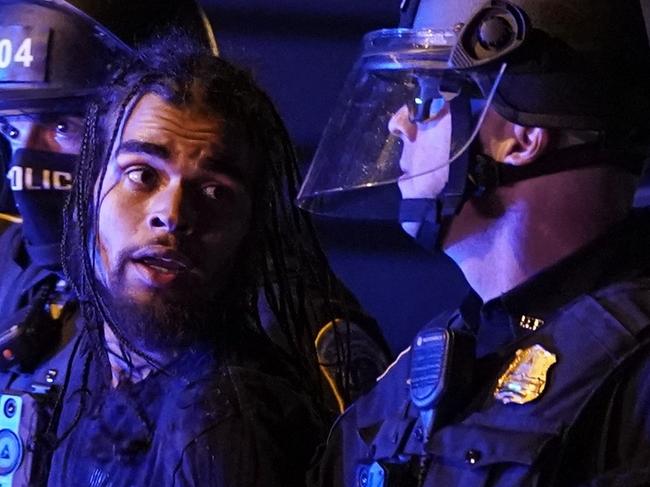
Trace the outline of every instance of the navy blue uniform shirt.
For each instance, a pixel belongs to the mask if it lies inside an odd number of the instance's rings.
[[[311,472],[310,485],[345,487],[367,487],[368,471],[362,466],[380,462],[385,468],[385,485],[402,486],[423,486],[610,485],[650,485],[650,346],[650,218],[647,211],[632,216],[593,243],[497,299],[482,304],[476,295],[470,296],[459,311],[438,317],[429,326],[462,329],[475,335],[477,343],[471,397],[424,441],[418,433],[419,412],[410,401],[410,351],[404,352],[371,392],[351,406],[333,427],[319,466]],[[548,368],[545,387],[536,399],[524,404],[504,403],[494,396],[498,380],[513,362],[517,350],[524,350],[537,345],[555,355],[557,362]],[[541,326],[535,331],[520,326],[522,316],[540,320]]]

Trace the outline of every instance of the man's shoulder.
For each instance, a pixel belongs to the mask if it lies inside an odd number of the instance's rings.
[[[247,416],[262,416],[277,420],[291,416],[298,410],[311,411],[311,399],[301,390],[292,384],[288,377],[269,372],[260,367],[253,366],[249,364],[244,365],[238,364],[225,366],[222,373],[224,380],[223,384],[230,393],[233,402],[236,407],[238,413]]]
[[[180,428],[175,428],[169,440],[181,446],[175,469],[175,477],[181,485],[254,485],[263,478],[264,485],[303,485],[302,478],[317,445],[324,439],[325,429],[309,398],[295,389],[287,379],[259,369],[238,364],[220,367],[212,379],[203,383],[201,397],[181,413],[184,419],[177,418],[173,421],[184,421]]]
[[[273,370],[272,366],[261,360],[232,361],[218,359],[212,354],[207,354],[197,361],[192,360],[193,369],[190,374],[172,379],[174,391],[170,391],[165,402],[181,409],[191,417],[204,418],[205,427],[224,421],[236,421],[244,417],[251,418],[260,415],[280,417],[288,416],[297,409],[309,407],[310,402],[306,395],[293,385],[289,375],[284,375]]]

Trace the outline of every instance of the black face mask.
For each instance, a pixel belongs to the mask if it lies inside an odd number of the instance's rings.
[[[7,183],[11,188],[18,209],[23,219],[23,231],[29,254],[33,261],[48,267],[59,267],[59,248],[63,227],[63,207],[72,185],[72,177],[78,156],[71,154],[64,154],[26,149],[19,149],[13,155],[7,175]]]

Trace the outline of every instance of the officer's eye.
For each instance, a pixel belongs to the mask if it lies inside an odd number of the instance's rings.
[[[19,137],[20,133],[18,129],[9,123],[5,121],[4,121],[0,123],[0,132],[6,136],[12,139],[16,139]]]
[[[150,187],[154,186],[156,182],[158,177],[156,173],[153,169],[146,167],[140,166],[136,166],[126,171],[126,176],[130,182],[138,186],[146,187]]]
[[[69,125],[67,121],[61,120],[62,121],[57,121],[56,126],[57,133],[58,132],[64,134],[68,132],[69,130]]]
[[[69,116],[63,116],[65,117],[56,118],[53,122],[53,124],[57,134],[68,137],[81,137],[82,127],[82,122],[79,117]]]

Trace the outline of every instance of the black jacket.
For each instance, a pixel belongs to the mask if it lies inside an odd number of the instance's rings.
[[[280,486],[287,487],[304,485],[304,476],[317,444],[322,440],[322,425],[307,399],[286,379],[274,373],[277,364],[265,362],[264,353],[238,351],[237,355],[217,358],[215,353],[206,347],[189,349],[163,371],[154,372],[139,383],[122,383],[116,388],[109,387],[110,373],[104,366],[105,359],[88,338],[75,359],[58,434],[64,439],[54,454],[48,485],[53,486],[220,486]]]
[[[403,354],[371,392],[349,408],[332,430],[320,467],[312,472],[312,484],[324,486],[361,486],[381,463],[384,486],[418,486],[418,475],[424,486],[607,485],[648,485],[650,481],[650,345],[650,226],[647,213],[630,218],[597,241],[501,297],[484,304],[471,297],[459,311],[436,319],[428,326],[461,329],[477,336],[477,359],[473,366],[474,378],[469,399],[434,430],[427,443],[418,432],[420,413],[410,400],[410,350]],[[556,363],[545,367],[544,386],[535,399],[522,404],[502,402],[496,395],[499,377],[512,377],[523,369],[515,367],[513,374],[506,374],[518,351],[537,345],[555,355]],[[510,381],[515,390],[520,386],[539,386],[540,381],[518,377]],[[540,326],[536,331],[520,326],[523,316],[529,325],[536,318]]]

